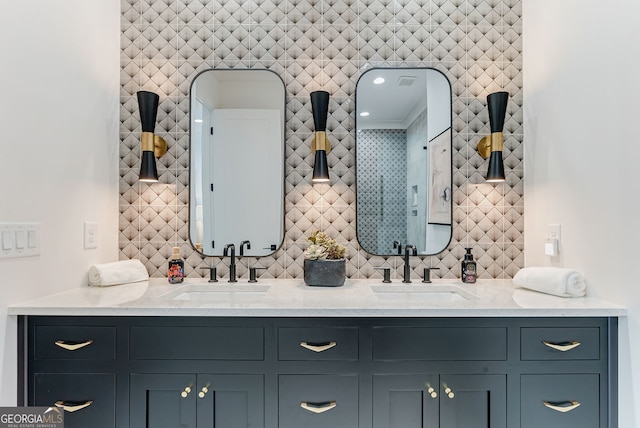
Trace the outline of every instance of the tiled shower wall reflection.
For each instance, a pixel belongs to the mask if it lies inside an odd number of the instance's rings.
[[[237,272],[245,278],[248,266],[257,264],[269,267],[262,277],[301,278],[306,235],[317,229],[324,230],[348,247],[348,275],[353,278],[378,277],[375,266],[392,266],[395,278],[403,271],[401,258],[372,256],[361,250],[356,237],[354,96],[357,78],[370,67],[434,67],[448,76],[453,88],[453,135],[454,213],[453,238],[447,249],[439,255],[412,259],[416,281],[424,267],[439,267],[434,276],[453,278],[459,275],[459,263],[466,247],[472,247],[478,261],[480,278],[510,277],[523,265],[522,34],[521,0],[122,0],[121,47],[120,258],[139,258],[153,276],[164,276],[172,245],[181,247],[189,277],[205,276],[199,267],[217,264],[219,274],[226,275],[228,260],[215,257],[206,258],[193,251],[188,242],[189,84],[198,72],[210,68],[267,68],[279,74],[285,82],[287,94],[285,181],[285,236],[283,246],[271,257],[241,259]],[[169,153],[159,160],[160,184],[138,183],[140,126],[135,93],[140,89],[157,92],[161,97],[156,132],[169,142]],[[503,89],[511,93],[505,127],[505,151],[506,183],[495,185],[483,183],[487,164],[474,150],[478,139],[489,133],[486,94]],[[332,185],[311,186],[312,159],[310,148],[313,131],[309,93],[320,88],[331,93],[328,133],[334,147],[328,158],[332,175]]]

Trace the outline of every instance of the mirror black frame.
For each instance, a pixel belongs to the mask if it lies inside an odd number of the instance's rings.
[[[198,77],[208,72],[242,72],[265,71],[273,74],[282,83],[283,93],[283,97],[282,101],[283,111],[282,159],[281,163],[282,171],[282,190],[281,218],[282,230],[281,239],[276,248],[271,247],[271,252],[266,254],[256,255],[249,255],[245,256],[255,258],[271,256],[281,249],[284,243],[285,236],[286,232],[285,227],[286,181],[286,155],[287,97],[287,92],[285,83],[281,76],[276,72],[272,70],[264,68],[230,69],[231,68],[210,68],[199,72],[194,76],[189,86],[189,160],[188,175],[189,189],[187,202],[188,212],[187,224],[188,234],[188,241],[193,249],[203,256],[210,257],[223,257],[222,254],[206,254],[200,249],[195,244],[192,240],[191,231],[191,212],[192,208],[191,204],[192,190],[192,174],[191,167],[193,160],[193,151],[191,150],[192,128],[192,97],[193,87]]]
[[[371,253],[361,244],[358,232],[358,199],[359,199],[357,186],[358,180],[358,152],[357,147],[358,135],[358,86],[361,80],[367,73],[379,70],[417,70],[434,71],[443,76],[449,87],[450,124],[451,136],[449,143],[451,151],[450,161],[451,163],[451,172],[450,176],[451,190],[450,202],[451,206],[450,225],[451,228],[448,241],[441,250],[433,253],[422,253],[418,256],[432,256],[444,252],[449,246],[453,238],[453,213],[454,209],[453,200],[453,188],[454,184],[453,179],[453,138],[453,92],[451,82],[447,76],[443,72],[432,67],[374,67],[364,71],[360,76],[356,84],[354,95],[354,127],[355,133],[354,140],[354,153],[355,165],[354,172],[355,176],[356,210],[355,224],[356,230],[356,237],[360,250],[372,255],[385,257],[390,256],[396,256],[400,254],[400,247],[397,253],[387,254],[381,254]],[[406,242],[399,244],[408,244]]]

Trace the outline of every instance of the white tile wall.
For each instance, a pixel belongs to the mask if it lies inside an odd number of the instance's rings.
[[[317,228],[328,232],[349,248],[348,276],[367,277],[380,275],[372,266],[391,265],[401,274],[400,258],[371,256],[360,249],[355,233],[354,118],[354,93],[358,76],[368,67],[433,67],[445,73],[453,86],[454,233],[450,246],[441,255],[412,259],[416,277],[425,265],[441,268],[434,276],[457,277],[465,247],[473,247],[481,277],[510,277],[523,265],[522,38],[521,0],[122,0],[121,52],[120,258],[140,258],[153,276],[164,276],[172,245],[181,246],[188,276],[205,276],[197,267],[217,263],[221,275],[227,275],[226,260],[200,257],[188,244],[188,96],[190,80],[200,71],[210,68],[269,68],[282,76],[287,92],[285,239],[283,247],[274,255],[258,261],[269,268],[264,277],[301,277],[306,234]],[[156,132],[167,140],[171,150],[159,161],[160,183],[151,185],[137,182],[140,128],[135,93],[139,88],[159,93],[161,99]],[[493,185],[482,182],[487,164],[474,150],[478,139],[489,132],[485,96],[500,89],[511,92],[505,127],[505,163],[508,178],[505,184]],[[312,156],[309,148],[313,127],[308,93],[321,88],[332,93],[328,131],[335,149],[328,155],[333,177],[332,186],[311,187]],[[239,275],[246,275],[246,265],[256,261],[246,258],[238,268]]]

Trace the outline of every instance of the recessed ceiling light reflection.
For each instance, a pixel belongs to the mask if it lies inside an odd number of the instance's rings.
[[[375,79],[374,78],[373,83],[377,85],[381,84],[385,82],[385,79],[381,77],[379,77]]]
[[[201,119],[195,119],[194,122],[197,123],[201,123],[204,121]]]
[[[370,113],[365,111],[366,112],[361,112],[360,115],[361,117],[365,117],[369,116]]]

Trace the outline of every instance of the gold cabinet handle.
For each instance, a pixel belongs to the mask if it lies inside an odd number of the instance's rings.
[[[581,343],[576,341],[566,342],[556,343],[545,341],[541,342],[546,346],[559,351],[564,352],[571,350],[581,345]]]
[[[331,401],[329,402],[317,403],[301,402],[300,407],[304,409],[313,413],[319,414],[331,410],[337,406],[337,401]]]
[[[181,396],[182,398],[186,398],[189,394],[191,392],[191,388],[190,386],[186,386],[182,392],[181,391]]]
[[[319,353],[325,351],[334,347],[337,345],[337,342],[333,341],[325,343],[314,343],[306,342],[302,341],[304,342],[300,342],[300,346],[306,349]]]
[[[201,399],[205,397],[208,392],[209,391],[207,386],[206,386],[202,388],[198,395]]]
[[[581,405],[580,402],[573,400],[563,402],[556,402],[542,401],[543,405],[553,410],[564,413],[571,411],[575,409]]]
[[[429,387],[427,391],[430,396],[430,397],[434,399],[438,397],[438,395],[434,388],[433,387]]]
[[[456,396],[455,395],[451,388],[444,386],[444,389],[445,393],[449,399],[452,399]]]
[[[76,402],[56,401],[54,406],[61,408],[65,411],[70,413],[78,411],[88,407],[94,402],[91,400],[84,402]]]
[[[62,348],[70,351],[74,351],[80,349],[89,345],[93,343],[93,340],[89,340],[82,342],[69,342],[61,340],[57,340],[54,344]]]

